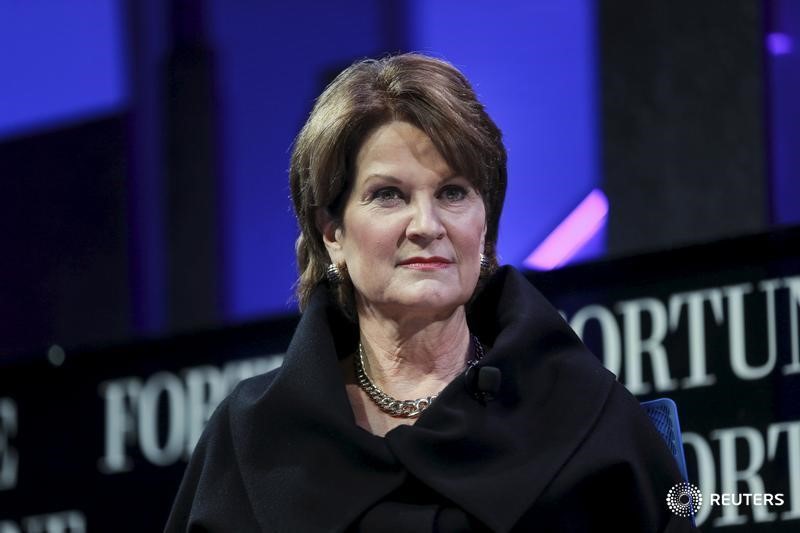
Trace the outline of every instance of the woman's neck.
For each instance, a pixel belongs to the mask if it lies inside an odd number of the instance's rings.
[[[404,320],[400,321],[380,316],[375,313],[359,313],[360,336],[365,356],[365,368],[371,380],[389,395],[399,399],[410,399],[436,394],[459,373],[463,371],[471,352],[471,340],[464,309],[462,305],[447,316],[423,319],[419,317],[409,316]]]

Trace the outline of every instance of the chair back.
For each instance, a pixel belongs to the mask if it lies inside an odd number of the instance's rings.
[[[682,439],[676,404],[670,398],[662,398],[640,403],[641,405],[663,438],[677,463],[681,474],[684,481],[688,482],[688,477]]]

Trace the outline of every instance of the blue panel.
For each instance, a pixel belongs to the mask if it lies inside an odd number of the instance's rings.
[[[0,97],[0,138],[57,123],[82,119],[88,115],[97,115],[119,110],[127,98],[125,68],[123,25],[120,18],[121,0],[95,0],[91,2],[77,2],[69,0],[53,0],[45,2],[7,1],[0,6]]]
[[[772,221],[779,224],[800,224],[800,2],[792,0],[772,0],[771,5],[774,14],[773,27],[774,35],[781,37],[782,47],[773,46],[768,48],[767,62],[768,70],[770,108],[772,175]]]
[[[164,62],[168,55],[168,18],[169,4],[161,0],[135,0],[130,26],[137,28],[134,38],[138,48],[131,56],[132,85],[130,89],[135,96],[131,99],[129,129],[128,198],[132,318],[134,331],[141,335],[151,335],[163,332],[168,328],[167,275],[165,205],[165,166],[167,134],[165,130],[166,117],[161,114],[168,109],[162,100],[165,90],[165,75]]]
[[[502,261],[518,265],[600,181],[596,110],[594,5],[592,0],[555,0],[504,2],[444,0],[412,0],[414,33],[411,40],[416,49],[448,59],[466,73],[492,116],[504,132],[509,155],[509,189],[500,228],[499,252]]]
[[[239,320],[268,313],[297,311],[292,299],[292,288],[297,276],[294,258],[294,245],[297,229],[289,198],[288,170],[291,144],[322,88],[326,73],[342,69],[355,59],[379,53],[381,44],[379,25],[379,2],[347,1],[317,2],[312,6],[305,2],[210,2],[210,21],[220,83],[220,119],[223,141],[222,243],[226,260],[226,315],[229,320]]]

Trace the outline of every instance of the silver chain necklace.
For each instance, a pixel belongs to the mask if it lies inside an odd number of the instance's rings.
[[[380,409],[394,417],[409,418],[417,417],[432,404],[438,395],[433,395],[413,400],[398,400],[387,394],[372,382],[365,369],[364,363],[365,355],[362,343],[358,344],[358,355],[354,359],[355,370],[358,383],[361,388]],[[474,367],[483,357],[485,352],[483,347],[475,335],[470,335],[475,352],[473,358],[465,366]]]

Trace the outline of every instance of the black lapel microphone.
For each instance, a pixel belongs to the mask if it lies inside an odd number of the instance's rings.
[[[499,368],[491,366],[478,366],[478,362],[471,362],[468,366],[464,374],[465,384],[468,391],[474,398],[484,403],[494,399],[499,392],[502,379],[502,375]]]

